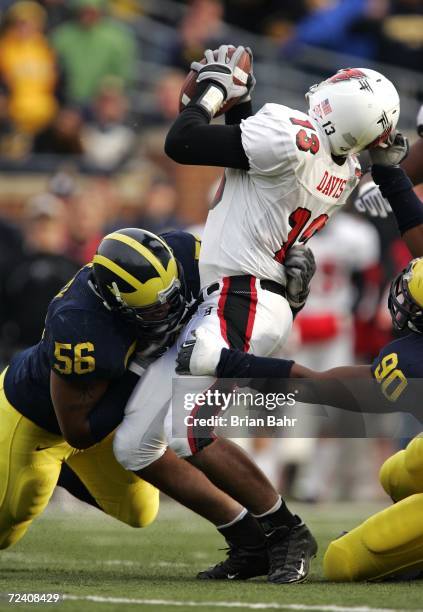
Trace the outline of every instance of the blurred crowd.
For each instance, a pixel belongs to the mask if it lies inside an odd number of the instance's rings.
[[[136,45],[133,33],[119,22],[108,17],[105,12],[106,4],[103,0],[75,0],[70,3],[47,1],[43,4],[30,1],[12,2],[3,15],[0,37],[0,73],[1,93],[0,104],[0,123],[1,155],[14,159],[23,159],[32,153],[76,157],[89,167],[99,170],[115,170],[130,156],[134,145],[134,131],[125,124],[128,107],[127,88],[134,74],[136,54]]]
[[[282,61],[296,61],[302,46],[307,45],[349,54],[367,60],[377,60],[419,70],[422,64],[423,16],[421,2],[416,0],[290,0],[282,3],[270,0],[194,0],[180,4],[179,17],[166,15],[166,3],[158,2],[155,17],[160,41],[146,50],[136,33],[152,23],[147,8],[151,3],[126,0],[69,0],[15,1],[1,0],[2,15],[0,37],[0,149],[2,157],[20,161],[34,154],[71,156],[87,171],[115,172],[135,155],[144,130],[168,122],[176,114],[179,89],[191,61],[200,58],[204,49],[232,39],[236,31],[242,30],[258,34],[273,42]],[[143,95],[150,95],[153,102],[141,111],[131,94],[133,82],[144,83]],[[144,73],[143,56],[164,68],[153,88]]]
[[[374,60],[418,71],[422,68],[423,12],[420,0],[197,0],[184,2],[128,0],[0,0],[0,363],[5,364],[14,352],[39,341],[48,301],[93,254],[102,235],[118,227],[139,226],[158,232],[195,225],[200,232],[220,169],[180,167],[164,157],[163,144],[166,131],[179,110],[179,93],[191,61],[200,57],[205,49],[226,42],[242,43],[252,35],[270,44],[274,60],[300,66],[301,49],[309,45],[337,53],[348,53],[364,60]],[[409,255],[398,237],[392,217],[371,220],[348,212],[338,216],[313,242],[319,267],[308,306],[297,320],[288,353],[310,367],[322,368],[371,359],[392,334],[386,303],[388,280],[406,263]],[[273,444],[259,439],[249,447],[278,483],[284,473],[284,485],[304,499],[317,500],[328,496],[328,491],[315,484],[332,479],[321,474],[337,461],[329,443],[317,445],[318,458],[299,444],[285,444],[283,452],[275,452]],[[320,476],[306,471],[299,478],[297,471],[306,460]]]

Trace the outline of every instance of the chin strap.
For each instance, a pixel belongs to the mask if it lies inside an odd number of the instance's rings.
[[[119,289],[115,281],[113,281],[111,286],[113,291],[113,294],[119,305],[124,307],[128,307],[128,306],[124,301],[121,296],[120,290]]]
[[[90,288],[95,294],[96,296],[100,298],[104,306],[110,311],[112,311],[112,309],[107,303],[97,289],[94,283],[89,279],[88,282],[88,284]]]

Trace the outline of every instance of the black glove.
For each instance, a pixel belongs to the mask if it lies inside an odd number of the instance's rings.
[[[191,374],[190,369],[190,362],[193,351],[195,346],[196,341],[195,337],[194,339],[184,342],[179,350],[178,355],[176,361],[177,363],[176,372],[180,374]]]

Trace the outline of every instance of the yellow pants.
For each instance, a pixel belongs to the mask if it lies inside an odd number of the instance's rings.
[[[121,467],[114,457],[112,445],[113,433],[98,444],[83,451],[79,451],[69,446],[60,436],[52,434],[39,427],[22,415],[8,402],[3,389],[4,371],[0,378],[0,549],[8,547],[17,542],[24,534],[33,520],[45,509],[59,478],[62,462],[66,462],[77,475],[103,510],[108,514],[133,527],[144,527],[151,523],[157,515],[159,504],[159,493],[157,489]]]
[[[396,502],[416,493],[423,493],[423,434],[420,434],[411,441],[404,450],[398,452],[386,460],[380,471],[380,481],[387,494]]]
[[[372,516],[350,532],[330,543],[324,558],[324,571],[327,579],[337,581],[351,581],[376,580],[410,570],[423,569],[423,438],[420,434],[406,448],[391,457],[383,464],[380,473],[380,480],[385,490],[396,503]]]

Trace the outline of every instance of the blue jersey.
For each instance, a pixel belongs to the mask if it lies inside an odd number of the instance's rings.
[[[401,395],[401,400],[407,399],[407,390],[412,391],[408,387],[408,379],[423,378],[423,334],[413,332],[402,338],[392,341],[384,347],[372,364],[371,368],[373,376],[381,385],[381,389],[384,395],[391,401],[397,401]]]
[[[116,380],[125,373],[128,363],[139,342],[134,327],[123,321],[116,312],[108,310],[90,282],[92,273],[91,264],[82,268],[51,302],[48,308],[43,335],[39,343],[19,353],[12,359],[5,377],[4,388],[7,399],[16,409],[39,426],[51,432],[61,434],[50,395],[50,372],[54,371],[58,375],[70,381],[85,379]],[[176,258],[183,267],[188,300],[197,298],[200,287],[198,264],[200,242],[193,235],[180,231],[173,231],[162,236],[172,249]]]

